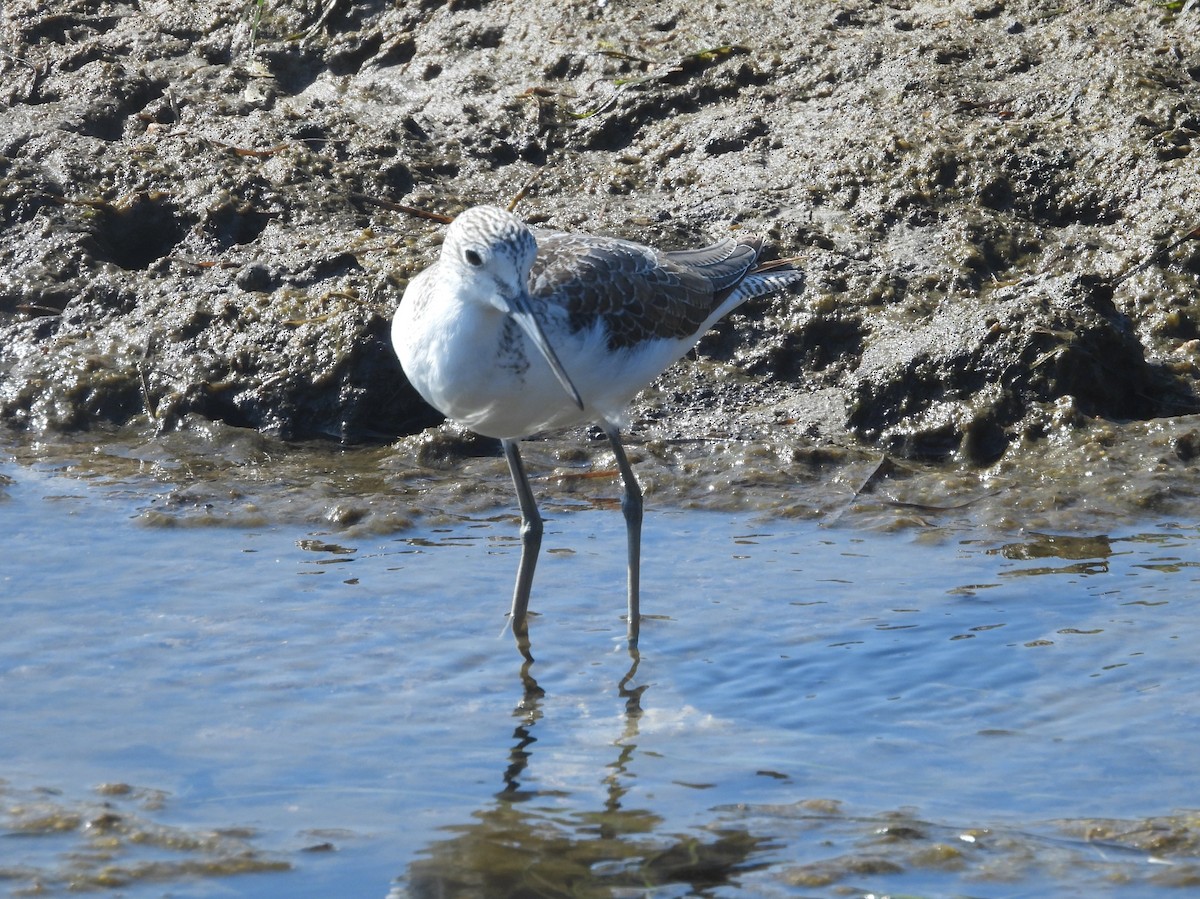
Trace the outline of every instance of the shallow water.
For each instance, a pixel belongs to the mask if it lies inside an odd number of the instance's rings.
[[[1155,522],[1100,535],[998,535],[982,528],[887,534],[713,512],[651,512],[647,517],[640,657],[623,647],[623,522],[616,511],[559,511],[549,522],[532,605],[533,665],[526,668],[503,624],[519,547],[508,513],[360,536],[302,526],[186,527],[147,513],[162,488],[140,481],[88,483],[47,468],[7,465],[0,510],[6,530],[0,576],[0,883],[14,895],[92,887],[127,896],[683,896],[961,895],[986,897],[1132,895],[1200,882],[1199,676],[1195,664],[1200,528],[1192,522]]]

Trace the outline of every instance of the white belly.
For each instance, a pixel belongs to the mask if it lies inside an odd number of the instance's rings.
[[[514,323],[499,311],[474,305],[470,308],[419,310],[416,303],[402,301],[393,320],[392,337],[403,368],[413,386],[429,404],[463,427],[484,435],[508,440],[591,422],[616,424],[634,394],[689,349],[694,340],[657,340],[610,352],[602,326],[571,333],[564,319],[542,320],[543,327],[566,372],[582,397],[585,408],[580,411],[556,378],[548,363]],[[415,278],[408,291],[420,288]]]

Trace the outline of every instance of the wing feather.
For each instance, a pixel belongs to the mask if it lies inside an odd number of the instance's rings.
[[[574,332],[592,327],[602,319],[610,348],[626,348],[653,338],[681,339],[695,334],[746,276],[756,263],[760,243],[756,240],[738,241],[727,239],[701,249],[663,252],[622,240],[551,232],[538,232],[538,251],[530,275],[530,291],[534,300],[561,305],[567,312],[569,326]]]

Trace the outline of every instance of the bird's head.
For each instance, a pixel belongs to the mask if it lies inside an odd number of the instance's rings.
[[[508,312],[496,298],[509,299],[519,294],[527,294],[529,273],[537,252],[536,240],[528,227],[514,215],[497,207],[477,206],[460,213],[448,227],[441,252],[442,262],[453,266],[466,281],[478,284],[489,303]]]
[[[448,227],[441,252],[442,265],[451,267],[457,276],[466,296],[491,306],[514,320],[546,360],[559,382],[580,409],[584,408],[583,401],[557,356],[534,310],[534,302],[529,292],[529,274],[538,251],[537,242],[529,228],[513,214],[495,207],[477,206],[460,213]]]

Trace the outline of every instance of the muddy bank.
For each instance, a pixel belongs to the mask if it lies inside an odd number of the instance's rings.
[[[946,464],[982,479],[1033,465],[1035,483],[1057,482],[1049,460],[1104,457],[1188,491],[1195,476],[1197,377],[1200,242],[1186,237],[1197,224],[1200,46],[1197,12],[1176,4],[990,2],[694,5],[677,3],[197,3],[66,0],[50,12],[30,0],[5,5],[0,62],[0,417],[35,441],[103,425],[154,438],[215,422],[283,438],[385,443],[438,422],[406,385],[386,340],[387,322],[406,281],[436,253],[438,227],[361,199],[367,196],[451,214],[477,202],[506,202],[535,180],[518,209],[528,220],[681,247],[737,228],[768,233],[781,254],[799,255],[808,274],[805,291],[750,305],[716,330],[634,407],[634,440],[677,448],[700,440],[736,473],[763,447],[800,465],[816,450]],[[671,449],[672,471],[691,464]]]

